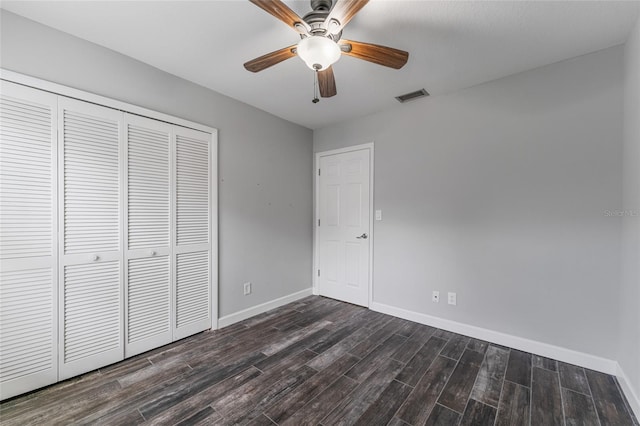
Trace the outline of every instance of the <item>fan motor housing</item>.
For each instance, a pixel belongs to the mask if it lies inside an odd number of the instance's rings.
[[[341,37],[342,31],[336,34],[332,34],[328,32],[326,27],[325,22],[330,12],[332,5],[332,0],[311,0],[311,6],[313,10],[305,15],[303,19],[309,26],[311,35],[326,36],[337,42]]]

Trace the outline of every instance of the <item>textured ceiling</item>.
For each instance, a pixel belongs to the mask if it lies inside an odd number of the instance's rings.
[[[245,71],[241,64],[250,59],[297,42],[299,36],[284,24],[245,0],[222,1],[44,1],[2,1],[2,8],[106,47],[299,124],[313,129],[390,108],[402,108],[394,96],[424,88],[434,96],[623,43],[638,17],[640,2],[516,1],[495,2],[372,0],[345,28],[343,38],[386,45],[410,51],[409,62],[402,70],[395,70],[343,56],[334,66],[338,91],[337,96],[312,104],[313,74],[299,58],[294,58],[256,74]],[[284,1],[301,16],[310,10],[309,1]]]

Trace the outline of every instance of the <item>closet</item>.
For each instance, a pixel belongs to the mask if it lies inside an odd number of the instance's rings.
[[[217,144],[215,130],[176,119],[182,125],[174,124],[166,116],[156,119],[153,112],[131,114],[118,103],[116,108],[54,94],[2,80],[0,111],[0,391],[1,400],[105,366],[215,326],[213,299],[216,289],[215,252],[215,155]]]

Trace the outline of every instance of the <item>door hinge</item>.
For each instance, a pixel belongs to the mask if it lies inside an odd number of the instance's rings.
[[[321,169],[318,169],[318,176],[321,176]]]
[[[318,219],[318,226],[320,226],[320,219]]]
[[[319,278],[320,276],[320,270],[319,268],[317,272],[318,276]]]

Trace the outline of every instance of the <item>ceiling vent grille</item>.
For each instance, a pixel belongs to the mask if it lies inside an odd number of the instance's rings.
[[[404,103],[408,101],[423,97],[429,96],[429,94],[425,89],[421,89],[416,91],[401,95],[396,97],[395,99],[397,99],[400,103]]]

